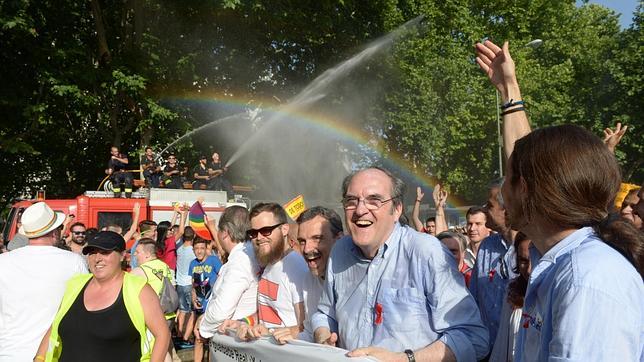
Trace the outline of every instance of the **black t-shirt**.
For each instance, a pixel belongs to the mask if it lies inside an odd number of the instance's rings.
[[[165,168],[164,166],[163,172],[167,174],[168,173],[176,170],[177,171],[181,171],[179,164],[177,162],[174,167],[172,166],[168,163],[166,163]],[[180,173],[176,173],[174,174],[167,176],[169,177],[180,177]]]
[[[127,168],[127,164],[121,162],[115,159],[110,158],[108,162],[108,168],[111,169],[115,172],[119,171],[124,170]],[[127,158],[127,155],[120,153],[119,152],[118,158]]]
[[[68,311],[62,319],[59,326],[59,333],[63,348],[59,361],[63,362],[76,361],[92,361],[96,362],[129,361],[135,362],[141,359],[140,336],[129,316],[126,308],[121,290],[114,304],[102,310],[94,311],[88,311],[84,304],[84,294],[87,283]]]
[[[221,163],[222,162],[213,163],[215,162],[210,162],[208,168],[214,171],[221,170],[222,172],[220,173],[223,173],[223,167]],[[220,175],[216,175],[214,176],[218,176]]]
[[[140,162],[141,168],[146,169],[150,169],[150,171],[154,171],[157,167],[157,163],[154,156],[150,157],[149,159],[147,155],[143,155]]]
[[[198,174],[200,176],[209,176],[208,168],[206,167],[201,168],[201,164],[198,165],[193,168],[193,170],[191,176],[194,176],[194,174]]]

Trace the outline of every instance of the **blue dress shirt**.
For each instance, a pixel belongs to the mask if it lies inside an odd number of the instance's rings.
[[[591,227],[585,227],[574,232],[552,247],[532,270],[525,300],[523,319],[516,350],[515,361],[641,361],[644,342],[644,286],[642,278],[633,266],[619,253],[599,239]]]
[[[438,340],[446,344],[460,361],[474,361],[485,356],[488,350],[488,333],[481,320],[477,306],[465,286],[463,277],[458,271],[454,257],[436,238],[396,223],[393,232],[372,260],[366,258],[348,235],[337,241],[329,258],[324,289],[317,311],[312,318],[313,331],[323,326],[338,333],[340,347],[350,350],[375,345],[398,353],[408,349],[420,349]]]
[[[492,349],[498,330],[504,299],[506,295],[506,289],[509,281],[518,275],[513,271],[516,264],[514,252],[508,252],[512,246],[507,244],[501,234],[497,233],[489,236],[482,241],[478,251],[477,257],[470,282],[469,289],[477,304],[480,310],[482,319],[489,332],[489,348]]]

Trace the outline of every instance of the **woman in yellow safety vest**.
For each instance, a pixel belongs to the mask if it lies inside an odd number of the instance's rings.
[[[80,275],[70,279],[60,307],[49,330],[44,336],[34,361],[163,361],[171,337],[156,294],[143,278],[122,271],[120,266],[124,256],[125,242],[120,234],[104,230],[93,237],[82,251],[88,256],[88,263],[91,274]]]

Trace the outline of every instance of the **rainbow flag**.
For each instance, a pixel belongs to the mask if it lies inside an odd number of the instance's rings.
[[[209,230],[206,225],[206,214],[198,200],[191,207],[189,211],[189,224],[193,229],[195,231],[196,235],[206,240],[213,240],[212,236]]]

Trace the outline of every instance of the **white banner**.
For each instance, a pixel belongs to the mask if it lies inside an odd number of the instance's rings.
[[[343,361],[360,362],[372,362],[376,359],[361,357],[351,358],[344,356],[349,351],[339,348],[296,340],[280,346],[272,337],[264,337],[255,341],[245,342],[239,341],[234,337],[226,335],[217,334],[210,339],[210,361],[223,362],[300,362],[304,361],[309,362]]]

